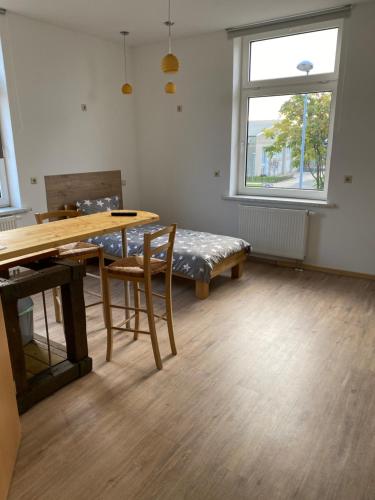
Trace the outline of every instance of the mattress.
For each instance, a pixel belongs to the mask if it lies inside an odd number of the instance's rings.
[[[214,267],[228,257],[242,250],[250,253],[250,244],[244,240],[232,237],[178,228],[176,234],[173,257],[173,272],[187,277],[191,279],[209,282],[211,278],[211,273]],[[161,224],[151,224],[127,229],[128,255],[143,255],[143,237],[145,232],[153,232],[163,228]],[[90,238],[86,241],[99,245],[103,248],[105,253],[114,257],[122,257],[122,251],[121,233],[118,232]],[[167,241],[168,235],[155,239],[153,245],[158,246]],[[165,258],[165,254],[161,253],[158,257]]]

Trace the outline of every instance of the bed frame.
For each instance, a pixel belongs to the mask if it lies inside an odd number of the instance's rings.
[[[48,211],[75,208],[76,200],[92,199],[117,195],[120,199],[120,207],[123,207],[122,187],[120,170],[114,170],[110,171],[103,171],[83,173],[45,176],[45,181],[47,204]],[[211,276],[213,278],[226,271],[231,269],[231,279],[237,279],[241,277],[243,270],[243,264],[247,258],[247,254],[245,250],[241,250],[217,264],[212,271]],[[209,295],[209,283],[203,281],[195,280],[195,290],[196,296],[200,299],[206,299]],[[117,258],[110,255],[104,255],[107,260],[114,260]],[[173,274],[187,279],[191,279],[184,275],[177,273]]]
[[[211,273],[211,279],[223,273],[228,270],[231,270],[231,279],[236,279],[240,278],[243,272],[243,265],[248,255],[244,249],[223,260],[215,266]],[[196,297],[203,300],[209,296],[209,292],[210,282],[206,282],[198,280],[195,280],[183,274],[173,272],[173,275],[189,280],[195,281],[195,293]],[[115,260],[119,258],[108,254],[104,254],[104,258],[110,260]]]

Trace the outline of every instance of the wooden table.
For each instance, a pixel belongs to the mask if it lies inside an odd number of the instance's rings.
[[[0,233],[0,246],[5,246],[6,248],[0,251],[0,262],[29,254],[56,247],[65,244],[87,239],[87,238],[117,231],[121,231],[123,240],[123,253],[125,257],[127,253],[126,229],[135,226],[151,223],[159,220],[159,216],[150,212],[138,211],[136,217],[112,217],[109,212],[103,212],[91,215],[61,220],[40,225],[33,225],[3,232]]]
[[[86,216],[65,219],[40,225],[34,225],[7,231],[0,233],[0,246],[7,247],[0,251],[0,267],[3,260],[9,261],[14,258],[38,252],[58,246],[86,239],[91,237],[113,232],[120,231],[122,235],[122,253],[123,257],[127,257],[127,247],[126,228],[147,224],[159,220],[159,216],[153,213],[142,211],[137,211],[137,216],[111,216],[111,212],[102,212]],[[128,286],[126,283],[125,288],[125,304],[129,307],[129,293]],[[127,323],[130,317],[129,310],[126,310],[125,317]],[[127,212],[127,210],[121,210],[120,212]]]
[[[13,299],[57,286],[61,286],[63,298],[64,326],[68,355],[66,367],[60,367],[51,373],[43,388],[43,394],[48,394],[75,378],[73,370],[79,371],[81,376],[91,370],[91,360],[88,356],[82,281],[84,271],[80,271],[81,265],[67,263],[55,265],[56,268],[41,270],[31,284],[18,279],[10,286],[9,297],[4,295],[3,300],[13,302],[5,308],[0,305],[0,338],[6,337],[3,319],[6,315],[9,326],[8,336],[12,342],[17,344],[12,351],[13,357],[18,356],[17,360],[12,362],[13,368],[19,363],[24,365],[23,353],[17,318],[16,303]],[[35,260],[41,252],[49,254],[49,250],[64,244],[75,242],[99,235],[120,231],[122,235],[123,256],[127,255],[126,229],[130,227],[147,224],[159,220],[159,216],[150,212],[138,211],[135,217],[122,216],[114,217],[108,212],[61,220],[45,224],[29,226],[0,233],[0,245],[6,247],[0,251],[0,269],[10,267],[12,263],[32,260],[31,256],[35,254]],[[22,397],[21,412],[28,408],[41,397],[41,391],[32,391],[33,387],[25,379],[25,368],[15,378],[18,392]],[[128,303],[129,297],[127,287],[124,294]],[[130,320],[127,314],[125,322]]]
[[[65,219],[45,224],[29,226],[3,232],[0,233],[0,247],[6,247],[0,251],[0,269],[3,261],[7,261],[7,267],[10,262],[18,257],[42,251],[66,244],[86,239],[91,237],[113,232],[120,231],[122,236],[122,253],[123,257],[127,257],[127,243],[126,230],[131,227],[148,224],[159,220],[159,216],[153,213],[144,211],[137,211],[137,216],[111,216],[111,212],[102,212],[90,215],[80,217]],[[128,284],[125,284],[125,304],[129,307],[129,293]],[[125,321],[128,322],[130,317],[128,309],[125,313]],[[122,212],[126,213],[129,210],[116,210],[116,212]]]

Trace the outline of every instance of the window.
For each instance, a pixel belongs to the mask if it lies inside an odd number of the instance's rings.
[[[5,161],[4,157],[2,144],[0,138],[0,207],[10,206],[9,205],[9,195],[7,178]]]
[[[315,199],[326,199],[327,195],[332,137],[340,53],[342,24],[340,20],[291,28],[243,37],[241,43],[240,139],[239,143],[238,194]]]

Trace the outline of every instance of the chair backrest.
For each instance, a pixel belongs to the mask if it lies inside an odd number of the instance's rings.
[[[76,210],[57,210],[55,211],[45,212],[41,213],[37,213],[36,212],[35,217],[37,224],[41,224],[45,221],[58,220],[66,218],[71,218],[75,217],[80,216],[80,212]]]
[[[176,232],[177,224],[172,224],[158,231],[151,233],[144,233],[144,264],[145,274],[147,275],[151,267],[150,260],[155,255],[160,259],[166,261],[166,273],[172,275],[173,254],[173,250]],[[165,235],[168,235],[168,241],[159,245],[153,246],[152,242],[158,238]],[[165,259],[161,259],[160,254],[162,254],[165,253],[166,257]]]

